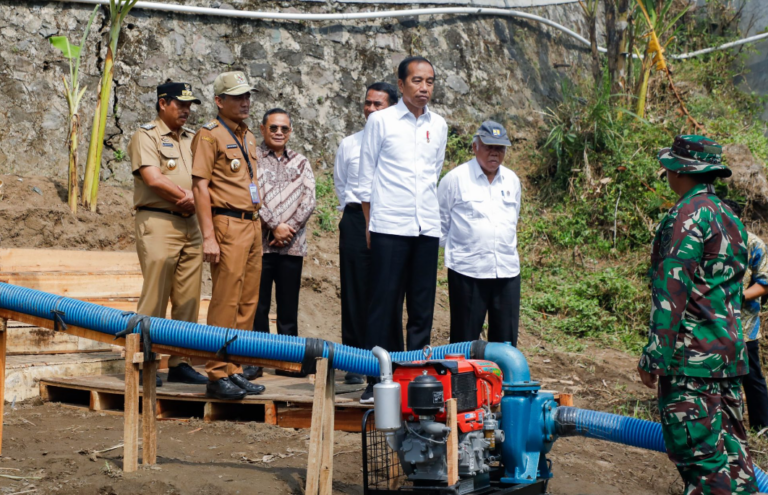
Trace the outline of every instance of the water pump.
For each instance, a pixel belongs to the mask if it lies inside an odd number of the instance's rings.
[[[385,434],[387,446],[396,453],[402,472],[411,488],[423,487],[425,493],[440,493],[443,486],[447,493],[488,493],[493,484],[503,484],[509,487],[522,484],[532,485],[550,477],[549,466],[543,456],[548,449],[547,434],[553,442],[552,434],[540,431],[533,434],[523,430],[512,420],[505,422],[503,403],[508,399],[508,406],[519,415],[525,407],[520,419],[530,418],[532,408],[537,409],[537,421],[554,403],[551,393],[538,395],[538,383],[527,381],[520,391],[504,386],[502,369],[489,359],[468,359],[462,354],[447,355],[442,359],[430,360],[428,355],[420,361],[391,363],[387,352],[377,347],[373,352],[379,360],[382,373],[381,382],[374,387],[376,429]],[[455,398],[459,483],[449,487],[447,442],[451,427],[447,422],[446,402]],[[510,430],[520,435],[514,439],[506,439],[504,424]],[[543,493],[545,481],[540,488],[529,493]]]

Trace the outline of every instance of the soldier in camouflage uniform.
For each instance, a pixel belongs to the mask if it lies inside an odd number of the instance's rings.
[[[659,406],[664,437],[669,458],[675,463],[684,481],[686,495],[715,495],[756,493],[757,489],[742,416],[741,376],[749,372],[740,319],[743,280],[747,263],[747,235],[743,225],[715,194],[713,184],[718,177],[728,177],[732,173],[721,161],[721,146],[703,136],[676,136],[673,146],[660,151],[659,158],[671,188],[681,198],[660,222],[653,244],[651,271],[652,308],[648,343],[644,349],[638,368],[643,383],[652,389],[658,383]]]

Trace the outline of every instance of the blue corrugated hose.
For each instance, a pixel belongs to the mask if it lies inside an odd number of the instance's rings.
[[[607,413],[570,407],[558,407],[555,416],[556,427],[559,434],[564,436],[573,435],[578,435],[666,453],[661,424],[654,422]],[[757,465],[753,465],[759,491],[768,493],[768,476]]]
[[[223,328],[152,317],[150,325],[150,336],[153,343],[216,353],[226,341],[237,334],[237,339],[227,347],[227,352],[231,355],[301,363],[304,357],[306,339],[301,337],[274,335],[266,333]],[[63,312],[63,321],[67,324],[81,327],[112,335],[124,330],[131,315],[111,308],[0,282],[0,308],[11,310],[47,319],[53,319],[53,310]],[[340,344],[333,344],[333,365],[338,369],[369,376],[379,376],[379,362],[369,351]],[[448,354],[462,354],[469,357],[471,342],[434,347],[432,359],[442,359]],[[423,359],[423,354],[421,350],[392,353],[392,361],[413,361]],[[329,344],[325,342],[322,357],[329,357]]]

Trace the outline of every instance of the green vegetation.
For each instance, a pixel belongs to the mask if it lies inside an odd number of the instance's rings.
[[[314,216],[320,231],[325,232],[332,232],[336,231],[340,216],[336,207],[339,203],[335,193],[333,177],[333,172],[326,172],[317,177],[316,182],[316,206]]]
[[[676,134],[698,132],[684,114],[665,73],[650,73],[644,119],[636,114],[636,99],[611,93],[606,70],[597,91],[591,81],[582,84],[563,81],[561,103],[545,112],[548,126],[531,160],[539,167],[528,179],[534,187],[527,189],[519,232],[519,247],[523,261],[522,320],[524,331],[541,336],[542,340],[568,351],[581,352],[590,345],[603,345],[637,354],[646,340],[650,303],[646,275],[655,224],[676,201],[676,196],[658,174],[657,150],[669,146]],[[745,144],[759,160],[768,161],[767,127],[755,114],[763,107],[756,97],[741,92],[732,81],[744,72],[743,53],[735,50],[714,53],[688,60],[673,62],[674,80],[694,121],[702,124],[708,136],[723,144]],[[737,20],[724,29],[723,24],[735,15],[721,1],[710,0],[705,18],[682,16],[675,27],[665,28],[664,33],[678,33],[676,40],[661,40],[675,52],[699,49],[735,39]],[[718,182],[718,194],[744,203],[743,193]],[[644,70],[639,61],[634,61],[637,75]],[[681,12],[667,13],[674,21]]]

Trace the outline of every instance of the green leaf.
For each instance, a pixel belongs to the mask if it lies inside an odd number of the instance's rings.
[[[81,49],[79,46],[71,44],[65,36],[54,36],[49,39],[51,45],[58,49],[63,53],[66,58],[71,59],[76,59],[79,57]]]

